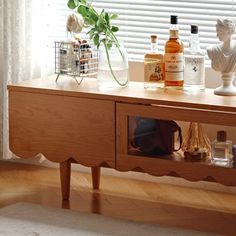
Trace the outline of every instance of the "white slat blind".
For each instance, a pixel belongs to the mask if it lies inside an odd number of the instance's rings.
[[[119,18],[113,22],[121,29],[117,34],[118,37],[124,41],[129,54],[129,57],[135,59],[142,58],[144,53],[149,49],[149,38],[150,34],[157,34],[159,39],[159,49],[163,50],[165,42],[168,38],[169,30],[169,18],[171,14],[178,15],[179,20],[180,36],[181,39],[184,43],[185,47],[188,47],[188,43],[190,31],[190,24],[199,24],[199,33],[202,49],[205,49],[210,46],[219,42],[216,36],[215,27],[217,17],[232,17],[233,13],[232,8],[233,4],[232,0],[216,0],[212,1],[200,0],[181,0],[175,1],[167,0],[163,1],[153,0],[137,0],[133,1],[123,0],[95,0],[91,3],[99,9],[103,8],[112,13],[118,13]]]
[[[171,14],[178,15],[179,21],[180,37],[183,42],[185,47],[188,47],[188,43],[190,31],[190,24],[199,24],[199,32],[202,50],[210,46],[219,42],[215,30],[216,21],[218,17],[233,17],[233,0],[194,0],[180,0],[176,1],[166,0],[161,1],[157,0],[90,0],[91,4],[99,10],[104,9],[110,13],[115,13],[119,15],[119,19],[113,20],[113,24],[118,26],[120,29],[117,33],[118,38],[124,41],[130,58],[135,60],[143,58],[144,53],[149,49],[149,38],[150,34],[157,34],[159,39],[159,47],[160,51],[163,51],[165,42],[167,41],[169,32],[169,18]],[[53,40],[61,39],[61,37],[66,35],[65,28],[66,18],[72,11],[67,8],[67,0],[52,0],[48,2],[48,7],[54,18],[54,23],[51,27],[48,37]],[[87,32],[86,28],[83,32]]]

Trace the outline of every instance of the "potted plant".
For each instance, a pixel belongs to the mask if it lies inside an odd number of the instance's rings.
[[[128,62],[120,43],[115,35],[115,34],[119,29],[118,27],[111,24],[112,20],[117,18],[119,16],[116,14],[110,14],[103,9],[101,12],[96,11],[92,5],[93,4],[89,4],[87,0],[68,0],[67,4],[69,8],[75,10],[83,17],[84,23],[84,27],[90,28],[87,34],[99,51],[102,47],[105,54],[107,63],[112,77],[119,85],[124,86],[128,83]],[[115,57],[111,58],[111,49],[117,48],[119,54],[118,57],[120,57],[126,65],[125,69],[127,73],[125,80],[121,80],[118,76],[113,68],[112,61]],[[98,63],[104,64],[104,59],[103,61]],[[98,71],[100,66],[105,66],[103,65],[98,65]]]

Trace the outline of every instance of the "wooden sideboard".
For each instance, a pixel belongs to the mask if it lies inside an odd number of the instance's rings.
[[[126,87],[109,90],[102,90],[98,88],[96,79],[86,78],[80,86],[70,77],[61,77],[55,83],[55,76],[37,79],[16,84],[8,85],[9,97],[9,137],[10,149],[13,153],[22,158],[30,158],[40,153],[51,161],[60,163],[60,173],[63,199],[69,199],[70,185],[70,173],[71,163],[78,163],[91,168],[94,189],[99,189],[100,167],[107,167],[122,171],[142,171],[152,175],[161,176],[165,175],[181,177],[191,181],[205,180],[218,182],[230,186],[236,186],[236,170],[232,167],[228,168],[214,165],[208,162],[190,162],[181,157],[178,161],[167,158],[154,158],[131,155],[128,151],[128,118],[134,116],[140,116],[154,118],[198,122],[209,124],[236,126],[236,97],[215,96],[212,89],[207,89],[203,92],[193,94],[184,92],[180,90],[168,90],[148,91],[143,89],[143,83],[137,82],[132,82]]]

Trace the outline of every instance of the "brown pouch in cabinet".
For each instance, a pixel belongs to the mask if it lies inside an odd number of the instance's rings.
[[[176,122],[172,120],[166,120],[147,118],[140,117],[136,117],[136,126],[134,135],[134,139],[132,141],[132,145],[144,154],[155,155],[161,155],[170,154],[180,149],[182,142],[182,134],[180,126]],[[176,136],[179,143],[178,148],[175,148]]]

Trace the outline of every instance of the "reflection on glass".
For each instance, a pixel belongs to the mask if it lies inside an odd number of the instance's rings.
[[[212,160],[212,164],[218,166],[227,167],[231,167],[236,168],[235,163],[231,162],[233,161],[225,162],[220,161]]]

